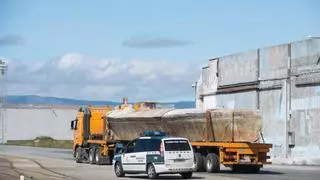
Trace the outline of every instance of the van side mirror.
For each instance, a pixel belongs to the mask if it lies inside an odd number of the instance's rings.
[[[72,120],[71,123],[71,128],[72,130],[76,130],[77,128],[77,118],[76,120]]]

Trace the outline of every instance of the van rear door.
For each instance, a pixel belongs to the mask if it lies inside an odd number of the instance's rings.
[[[194,161],[192,148],[188,140],[184,139],[165,139],[163,140],[164,148],[164,154],[165,164],[170,166],[174,168],[174,167],[181,168],[185,167],[188,168],[192,167]]]

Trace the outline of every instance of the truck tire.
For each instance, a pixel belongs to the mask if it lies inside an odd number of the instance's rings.
[[[91,164],[95,164],[95,148],[90,148],[89,153],[89,163]]]
[[[76,148],[75,153],[75,159],[76,163],[81,163],[82,162],[81,151],[81,147],[77,147],[79,148]]]
[[[98,165],[102,165],[103,163],[103,158],[102,157],[100,148],[97,148],[95,151],[95,163]]]
[[[117,177],[124,177],[125,175],[124,170],[123,172],[123,168],[120,162],[116,162],[114,169],[115,173]]]
[[[205,171],[204,164],[204,157],[200,154],[202,153],[196,153],[194,154],[195,156],[195,161],[196,171],[199,172],[203,172]]]
[[[207,155],[206,162],[206,171],[210,173],[216,173],[220,171],[220,162],[219,158],[216,154],[212,153],[210,153]]]

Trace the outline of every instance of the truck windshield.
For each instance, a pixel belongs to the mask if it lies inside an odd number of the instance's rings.
[[[188,142],[189,141],[183,140],[165,140],[164,142],[165,146],[165,150],[168,151],[187,151],[191,150],[190,146]]]

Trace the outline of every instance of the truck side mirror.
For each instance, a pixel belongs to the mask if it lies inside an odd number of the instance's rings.
[[[77,128],[77,120],[72,120],[71,123],[71,128],[72,130],[76,130]]]

